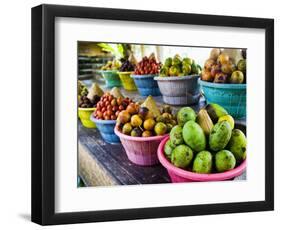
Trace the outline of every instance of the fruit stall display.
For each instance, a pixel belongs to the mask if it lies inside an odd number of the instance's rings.
[[[85,133],[91,133],[93,138],[82,137],[87,146],[94,148],[93,152],[104,152],[100,159],[108,159],[116,164],[118,158],[112,153],[123,154],[128,162],[118,162],[121,168],[137,173],[136,177],[144,177],[139,170],[157,172],[162,172],[161,176],[153,174],[152,176],[159,179],[160,183],[198,181],[213,181],[230,180],[242,174],[246,168],[246,127],[237,122],[237,118],[244,120],[246,113],[246,59],[245,55],[233,57],[224,49],[212,49],[209,57],[205,62],[203,69],[192,58],[178,55],[166,58],[163,64],[157,61],[154,54],[143,58],[138,63],[133,55],[119,60],[108,61],[100,70],[107,84],[101,83],[100,87],[96,82],[91,85],[85,81],[78,81],[78,113],[81,123],[79,127]],[[135,179],[128,178],[129,184],[134,184]],[[106,157],[108,151],[112,152],[111,159]],[[109,178],[115,173],[109,169]],[[93,143],[86,143],[91,139]],[[122,181],[119,176],[117,181]],[[139,181],[147,181],[143,178]],[[115,145],[104,145],[107,143]],[[147,166],[146,168],[137,166]],[[101,177],[105,174],[101,172]],[[148,181],[153,181],[150,177]],[[157,170],[153,171],[154,166]]]
[[[236,64],[234,60],[227,53],[223,53],[220,49],[212,49],[209,59],[206,60],[204,67],[201,74],[201,78],[199,82],[201,86],[204,95],[206,99],[207,103],[216,103],[222,106],[229,111],[230,114],[236,119],[245,118],[246,114],[246,59],[240,59]]]
[[[103,90],[99,87],[97,83],[93,83],[92,86],[88,92],[88,90],[84,84],[80,81],[78,81],[78,115],[84,127],[89,128],[96,128],[95,124],[90,118],[91,115],[96,108],[95,108],[101,97],[104,94]]]
[[[145,96],[150,96],[148,95],[156,96],[160,96],[161,94],[156,80],[154,80],[154,77],[158,75],[160,70],[161,64],[162,63],[157,62],[155,57],[153,53],[148,57],[144,57],[136,66],[134,72],[132,76],[140,94],[140,95]]]
[[[100,71],[102,75],[106,82],[106,87],[110,88],[114,87],[118,87],[122,86],[122,84],[119,77],[118,72],[118,71],[121,66],[121,62],[118,60],[112,60],[114,61],[109,61],[103,66],[102,66]]]
[[[163,96],[163,101],[168,104],[175,105],[190,105],[198,103],[200,96],[200,92],[198,82],[199,75],[201,71],[201,67],[192,59],[188,57],[183,58],[178,55],[173,56],[175,57],[170,57],[165,60],[164,64],[161,68],[160,72],[160,76],[154,78],[157,82],[161,93]]]
[[[159,163],[157,155],[157,149],[160,143],[167,135],[170,131],[177,123],[174,116],[173,116],[171,107],[167,106],[167,105],[160,109],[159,109],[151,95],[140,105],[133,103],[129,104],[126,110],[119,113],[115,130],[115,132],[120,138],[129,160],[137,165],[141,165],[145,166],[152,165]]]
[[[158,151],[158,156],[161,163],[167,170],[171,178],[172,182],[179,182],[198,181],[225,180],[230,179],[241,174],[245,170],[246,164],[246,146],[247,142],[245,134],[240,130],[236,128],[234,120],[223,107],[216,104],[209,104],[204,108],[202,108],[197,115],[191,107],[184,107],[180,109],[177,115],[178,125],[174,126],[170,132],[170,136],[164,139],[160,145]]]

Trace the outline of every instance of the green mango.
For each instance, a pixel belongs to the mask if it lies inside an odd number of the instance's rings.
[[[193,151],[188,146],[184,145],[179,145],[172,151],[171,162],[177,167],[183,168],[187,168],[191,162],[193,158]]]
[[[236,164],[236,161],[234,156],[230,151],[226,150],[222,150],[218,152],[217,152],[215,156],[215,162],[216,168],[218,172],[224,172],[230,170],[234,168]]]
[[[232,130],[232,134],[229,142],[227,146],[227,149],[231,151],[235,157],[238,162],[245,160],[246,156],[246,152],[247,140],[244,134],[241,130],[237,129]]]
[[[184,142],[182,132],[182,127],[178,125],[177,125],[173,127],[170,133],[170,140],[172,144],[176,146],[177,145],[183,144]]]
[[[198,70],[197,64],[193,63],[191,66],[191,73],[196,74],[200,73],[199,72],[199,68]]]
[[[177,54],[176,54],[172,60],[172,65],[174,66],[181,65],[182,60],[180,56]]]
[[[186,76],[190,74],[191,72],[191,65],[184,65],[182,68],[183,76]]]
[[[212,167],[212,154],[208,151],[200,151],[196,156],[193,163],[193,172],[200,173],[211,173]]]
[[[172,76],[178,76],[180,74],[181,70],[179,66],[173,65],[169,68],[169,75]]]
[[[164,148],[164,152],[166,157],[170,160],[171,158],[172,152],[175,147],[172,143],[171,140],[168,140],[165,145]]]
[[[198,124],[194,121],[190,121],[186,122],[183,128],[183,138],[186,144],[193,150],[197,152],[199,152],[205,149],[206,147],[206,138],[203,130],[200,126],[199,124]]]
[[[194,110],[190,107],[184,107],[180,109],[177,114],[177,121],[180,126],[183,126],[187,121],[191,120],[195,121],[196,119],[196,114]]]
[[[166,59],[164,65],[169,68],[172,64],[172,60],[174,60],[170,57]]]
[[[160,76],[169,76],[169,67],[165,66],[163,66],[160,71]]]
[[[209,145],[210,149],[214,151],[218,151],[224,149],[227,145],[231,137],[231,132],[232,130],[230,125],[228,121],[221,121],[214,125],[211,132],[209,136]]]
[[[190,65],[192,65],[194,61],[190,58],[186,57],[188,58],[183,58],[182,63],[183,66],[188,65],[192,66]]]

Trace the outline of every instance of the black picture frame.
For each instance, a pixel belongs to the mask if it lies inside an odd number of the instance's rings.
[[[245,212],[274,210],[274,204],[274,20],[270,19],[193,14],[116,9],[54,5],[42,5],[32,8],[32,210],[32,221],[42,225],[63,224],[121,220],[186,216],[213,214]],[[64,213],[55,213],[55,145],[55,78],[55,43],[55,17],[63,17],[97,19],[119,20],[145,22],[185,24],[253,28],[265,29],[265,91],[266,95],[265,102],[265,145],[265,200],[261,201],[181,206],[114,210]]]

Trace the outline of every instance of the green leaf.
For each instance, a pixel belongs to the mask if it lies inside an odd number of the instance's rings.
[[[112,45],[105,43],[98,43],[97,45],[102,48],[103,51],[111,53],[114,55],[116,59],[119,59],[124,56],[123,52],[124,50],[122,44],[112,44]]]

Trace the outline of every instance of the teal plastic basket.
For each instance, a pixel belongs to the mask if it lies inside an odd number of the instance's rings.
[[[105,70],[107,71],[103,70],[105,71],[99,71],[103,74],[102,75],[106,82],[106,86],[107,88],[120,87],[122,86],[122,84],[119,77],[118,72],[114,70]]]
[[[199,83],[204,96],[208,104],[209,103],[215,103],[220,105],[226,109],[230,115],[234,117],[235,119],[239,119],[246,118],[246,84],[225,84],[208,82],[200,80],[199,79]]]

